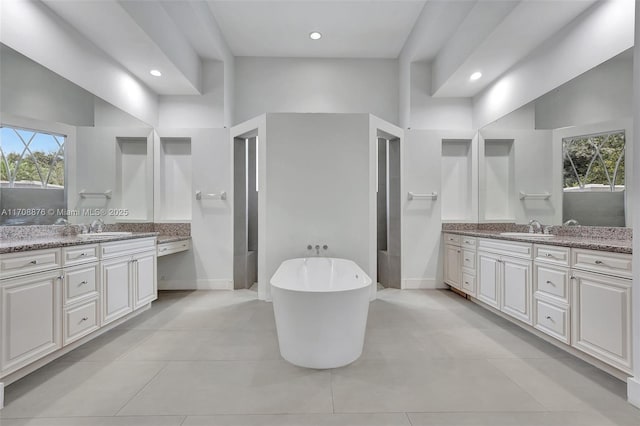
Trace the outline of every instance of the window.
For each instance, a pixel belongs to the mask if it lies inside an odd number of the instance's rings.
[[[563,167],[564,191],[607,191],[612,192],[623,191],[625,186],[625,131],[614,131],[589,135],[563,138]]]
[[[66,217],[65,176],[65,148],[66,136],[54,133],[2,125],[0,131],[0,225],[47,224],[53,223],[59,217]]]
[[[18,128],[3,126],[0,129],[0,150],[1,156],[0,173],[1,187],[6,188],[41,188],[64,189],[64,152],[65,136]]]

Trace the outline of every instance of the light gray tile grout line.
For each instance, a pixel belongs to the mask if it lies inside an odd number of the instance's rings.
[[[112,417],[117,417],[124,408],[127,405],[137,396],[144,390],[148,387],[151,382],[155,380],[155,379],[169,364],[169,362],[166,362],[151,378],[148,382],[144,384],[141,388],[124,403]]]
[[[413,426],[413,423],[412,423],[408,412],[405,412],[405,415],[407,419],[410,426]]]
[[[186,421],[189,416],[185,415],[182,420],[180,424],[180,426],[183,426],[184,425]]]
[[[531,397],[531,399],[541,406],[544,409],[541,411],[545,412],[552,411],[549,407],[541,401],[531,392],[530,392],[517,382],[505,372],[499,368],[493,363],[491,357],[486,359],[487,364],[491,366],[494,370],[498,372],[508,380],[512,382],[517,387],[525,393]]]
[[[332,409],[332,413],[335,414],[335,404],[333,388],[333,371],[330,371],[330,387],[331,393]]]

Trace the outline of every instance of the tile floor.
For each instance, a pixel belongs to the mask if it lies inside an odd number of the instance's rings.
[[[271,304],[258,301],[253,291],[219,292],[164,292],[151,310],[6,388],[6,407],[0,411],[1,426],[266,426],[432,426],[436,425],[477,426],[575,426],[640,425],[640,411],[625,403],[625,384],[448,291],[413,291],[383,290],[371,305],[364,354],[358,361],[344,368],[320,371],[297,368],[280,359]]]

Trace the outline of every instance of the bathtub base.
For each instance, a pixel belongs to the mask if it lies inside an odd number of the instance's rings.
[[[295,291],[272,287],[273,304],[280,350],[282,357],[289,362],[297,366],[316,369],[325,369],[341,367],[352,363],[362,355],[369,304],[370,287],[345,291],[324,293]]]

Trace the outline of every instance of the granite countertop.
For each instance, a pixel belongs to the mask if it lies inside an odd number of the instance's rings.
[[[541,238],[521,236],[507,236],[501,235],[501,231],[481,230],[443,230],[442,232],[446,233],[476,237],[483,238],[488,238],[511,241],[569,247],[604,251],[629,254],[632,254],[632,239],[614,239],[600,238],[589,236],[572,236],[558,235],[548,238]]]
[[[160,244],[173,242],[180,241],[190,240],[192,237],[188,235],[187,236],[167,235],[159,235],[157,239],[157,243]]]
[[[72,246],[116,241],[150,237],[156,237],[160,234],[157,232],[135,232],[129,235],[121,235],[104,237],[97,239],[82,239],[75,236],[65,236],[53,235],[28,238],[19,238],[3,239],[0,243],[0,254],[19,252],[34,250]]]

